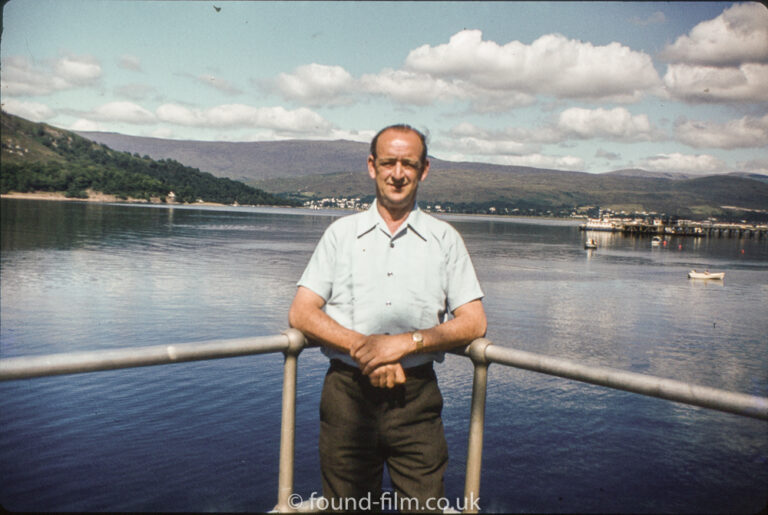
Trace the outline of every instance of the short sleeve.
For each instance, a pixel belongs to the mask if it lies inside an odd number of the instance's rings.
[[[451,232],[451,241],[449,245],[446,266],[447,284],[446,298],[449,312],[452,312],[459,307],[474,300],[482,299],[484,295],[480,285],[472,262],[463,240],[458,232],[452,228]]]
[[[302,286],[311,290],[320,296],[327,302],[330,298],[332,293],[336,254],[336,239],[330,226],[324,233],[316,247],[310,260],[296,286]]]

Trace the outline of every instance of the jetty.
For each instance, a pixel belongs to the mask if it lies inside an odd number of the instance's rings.
[[[728,223],[709,221],[678,220],[667,223],[660,219],[646,220],[607,217],[591,218],[584,224],[579,225],[579,229],[585,231],[598,231],[617,232],[634,235],[662,236],[667,235],[702,237],[723,237],[754,238],[762,239],[768,237],[768,224]]]

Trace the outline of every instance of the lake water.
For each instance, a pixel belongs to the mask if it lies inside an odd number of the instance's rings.
[[[6,200],[2,200],[2,251],[0,263],[0,358],[18,356],[276,334],[284,330],[296,282],[324,228],[340,213],[274,208],[197,208]],[[499,345],[768,397],[768,240],[729,238],[670,238],[667,247],[652,248],[649,239],[597,233],[598,251],[583,250],[585,235],[571,222],[486,217],[446,216],[464,236],[486,295],[490,339]],[[0,383],[0,503],[5,509],[44,511],[265,511],[276,503],[282,356],[277,354]],[[751,513],[765,508],[768,497],[768,423],[500,366],[490,366],[480,503],[485,512]],[[306,499],[321,489],[317,451],[319,392],[328,361],[315,349],[306,350],[299,358],[295,491]],[[451,457],[446,479],[448,499],[462,496],[472,371],[468,359],[450,355],[437,369],[445,400],[444,419]],[[727,271],[723,283],[687,280],[691,268]]]

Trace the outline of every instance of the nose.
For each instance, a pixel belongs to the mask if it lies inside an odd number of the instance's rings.
[[[404,169],[401,161],[397,160],[392,172],[392,175],[393,179],[397,180],[401,180],[404,176]]]

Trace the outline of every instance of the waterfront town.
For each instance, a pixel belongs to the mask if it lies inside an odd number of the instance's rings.
[[[575,219],[586,219],[585,223],[580,225],[580,230],[591,231],[603,231],[642,235],[673,235],[705,237],[709,236],[768,237],[768,224],[749,223],[745,220],[738,222],[726,222],[711,218],[701,221],[677,219],[662,214],[643,212],[637,213],[615,212],[609,209],[592,208],[585,210],[573,210],[565,216]],[[331,197],[304,201],[304,207],[311,209],[343,209],[361,211],[369,208],[370,203],[360,198]],[[554,213],[550,210],[544,210],[509,208],[498,209],[492,205],[475,214],[518,216],[563,216],[563,213]],[[449,205],[426,202],[422,207],[426,212],[439,213],[448,213],[457,212]]]

